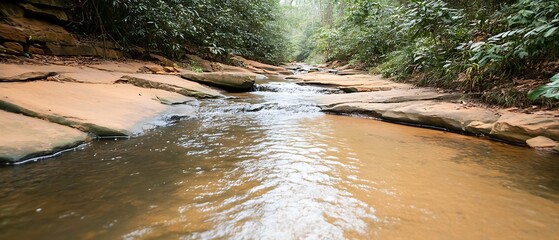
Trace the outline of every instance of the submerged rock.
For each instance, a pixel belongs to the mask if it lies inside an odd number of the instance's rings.
[[[75,129],[46,121],[4,111],[0,111],[0,134],[3,138],[0,138],[0,162],[9,163],[16,163],[31,158],[43,156],[74,147],[89,140],[87,134]]]
[[[189,80],[221,88],[226,90],[233,91],[250,91],[254,85],[257,75],[251,73],[231,72],[212,72],[210,73],[185,73],[181,74],[181,77]]]
[[[539,137],[532,138],[526,141],[527,145],[531,147],[532,148],[554,148],[559,145],[554,141],[553,140],[546,137],[541,136],[537,136]]]

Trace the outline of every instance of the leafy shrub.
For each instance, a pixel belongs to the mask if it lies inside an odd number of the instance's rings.
[[[201,47],[207,54],[216,55],[236,54],[259,60],[274,62],[282,61],[285,57],[285,39],[280,19],[279,5],[277,1],[271,0],[228,0],[224,1],[212,0],[99,0],[78,2],[74,12],[78,14],[74,19],[82,19],[74,26],[86,35],[99,35],[112,38],[122,45],[137,45],[155,51],[160,51],[169,56],[178,57],[183,53],[185,43]]]

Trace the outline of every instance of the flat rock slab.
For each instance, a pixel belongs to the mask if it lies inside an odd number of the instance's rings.
[[[204,98],[211,98],[224,97],[219,92],[195,82],[189,81],[176,75],[160,74],[141,74],[136,72],[141,66],[145,66],[146,62],[136,61],[129,61],[127,62],[108,62],[100,64],[85,66],[38,65],[28,65],[0,64],[0,82],[29,81],[45,79],[46,77],[56,75],[53,79],[63,82],[95,83],[100,84],[128,83],[139,87],[160,89],[173,92],[179,93],[183,95]],[[122,81],[124,76],[129,76],[134,78],[138,81]]]
[[[462,96],[458,94],[441,93],[433,89],[423,88],[418,88],[414,89],[396,89],[387,91],[369,92],[361,92],[345,94],[325,95],[316,97],[315,99],[318,104],[324,107],[334,106],[335,105],[345,103],[395,103],[416,101],[429,100],[454,100],[458,99]]]
[[[559,112],[555,111],[547,114],[524,114],[520,113],[504,112],[497,122],[496,121],[495,126],[491,132],[492,135],[500,139],[523,144],[529,139],[534,137],[541,136],[547,137],[554,140],[559,141],[559,116]]]
[[[489,133],[493,123],[499,119],[499,115],[492,111],[481,108],[461,108],[461,104],[433,101],[413,101],[411,102],[389,103],[350,103],[340,104],[333,107],[324,109],[328,112],[348,114],[365,114],[382,119],[396,122],[400,122],[433,127],[443,128],[456,131],[482,133]]]
[[[76,129],[34,118],[28,117],[23,115],[0,111],[0,147],[0,162],[9,163],[15,163],[29,159],[55,153],[55,152],[75,147],[82,143],[86,142],[88,138],[87,134]]]
[[[410,84],[396,83],[392,81],[386,80],[377,75],[367,75],[363,74],[344,76],[325,73],[312,73],[310,74],[298,75],[288,78],[302,80],[301,84],[319,85],[337,87],[342,90],[349,93],[356,92],[363,92],[386,91],[394,89],[410,89],[414,87]]]
[[[140,133],[154,121],[157,117],[165,114],[171,106],[165,104],[181,103],[195,100],[196,99],[174,93],[157,89],[148,89],[122,84],[111,85],[101,84],[67,83],[37,81],[39,82],[15,83],[6,83],[0,84],[0,106],[3,110],[22,113],[31,116],[48,120],[60,124],[74,127],[86,132],[90,132],[102,136],[128,136]]]
[[[184,73],[180,76],[185,79],[221,88],[230,91],[250,91],[254,85],[258,75],[251,73],[229,72],[213,72],[209,73]]]
[[[186,96],[190,96],[200,98],[215,98],[224,97],[222,94],[215,90],[207,87],[195,82],[184,79],[178,76],[172,75],[139,74],[130,74],[122,77],[118,82],[125,82],[139,87],[148,88],[155,88],[178,93]]]
[[[45,79],[50,76],[54,76],[58,74],[55,72],[27,72],[21,74],[9,77],[0,77],[0,82],[18,82],[31,81]]]

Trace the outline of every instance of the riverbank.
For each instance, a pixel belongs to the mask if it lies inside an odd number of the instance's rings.
[[[545,110],[534,108],[526,109],[510,108],[506,109],[484,105],[469,100],[463,94],[430,88],[420,88],[409,84],[399,83],[384,79],[377,75],[369,75],[361,72],[344,69],[331,69],[295,76],[290,78],[303,84],[336,87],[347,94],[324,95],[315,99],[324,112],[335,114],[366,116],[392,122],[445,130],[483,137],[518,145],[527,145],[533,148],[544,149],[558,149],[559,133],[559,110]]]
[[[0,120],[0,134],[7,137],[0,140],[0,161],[9,164],[36,160],[40,157],[78,146],[98,138],[119,138],[136,136],[153,127],[165,125],[172,119],[194,116],[200,100],[210,98],[225,98],[224,91],[250,91],[257,80],[284,81],[295,82],[301,85],[318,85],[339,89],[340,94],[327,94],[314,96],[314,101],[325,113],[373,117],[380,120],[451,131],[541,149],[557,149],[559,138],[559,110],[503,109],[486,106],[469,101],[461,94],[426,88],[418,88],[408,84],[397,83],[380,77],[349,69],[331,69],[311,68],[310,73],[293,75],[285,69],[300,73],[295,66],[276,67],[236,57],[243,67],[231,66],[192,57],[205,72],[196,72],[163,62],[157,63],[137,60],[76,62],[72,61],[28,61],[0,63],[0,109],[3,116]]]
[[[24,162],[63,150],[72,148],[97,138],[129,137],[138,135],[148,129],[165,124],[171,119],[193,116],[199,99],[214,98],[225,98],[221,90],[197,83],[196,81],[223,88],[233,88],[237,84],[244,90],[250,89],[257,78],[265,77],[242,68],[219,64],[220,68],[212,72],[200,73],[181,68],[174,64],[168,64],[134,60],[77,62],[73,59],[42,61],[32,61],[21,57],[21,61],[7,61],[0,64],[0,132],[4,137],[0,142],[0,162],[11,164]],[[266,70],[250,66],[260,72]]]

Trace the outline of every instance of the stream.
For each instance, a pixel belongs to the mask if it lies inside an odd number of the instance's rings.
[[[447,132],[386,123],[378,120],[324,114],[311,102],[314,96],[333,93],[330,89],[286,83],[270,82],[258,86],[256,92],[231,94],[229,99],[205,100],[199,103],[197,116],[176,121],[167,126],[154,129],[141,136],[126,140],[99,140],[84,147],[40,162],[0,168],[0,239],[318,239],[556,239],[559,234],[559,158],[555,153],[530,149]]]

